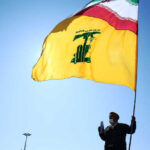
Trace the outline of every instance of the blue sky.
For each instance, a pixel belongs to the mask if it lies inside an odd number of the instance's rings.
[[[85,6],[90,1],[86,0],[78,0],[74,1],[66,0],[59,1],[41,0],[4,0],[0,0],[0,59],[0,84],[0,116],[1,120],[0,127],[0,150],[19,150],[23,149],[25,137],[21,134],[25,132],[29,132],[33,135],[28,139],[27,150],[92,150],[103,150],[104,142],[100,140],[97,130],[101,120],[103,120],[106,127],[108,124],[108,115],[110,111],[117,111],[120,115],[120,121],[129,124],[131,119],[133,105],[134,93],[133,91],[126,87],[118,85],[104,84],[82,79],[75,78],[62,80],[55,80],[44,82],[34,82],[31,77],[32,68],[40,56],[42,46],[44,39],[47,35],[59,22]],[[147,0],[141,0],[139,8],[139,44],[138,77],[137,104],[136,110],[137,124],[137,130],[133,137],[132,146],[133,150],[149,150],[149,138],[150,132],[149,128],[150,118],[150,102],[149,97],[150,87],[149,89],[150,81],[150,63],[149,59],[150,53],[149,49],[150,33],[149,27],[150,25],[149,17],[150,11],[150,2]],[[128,142],[129,136],[127,136],[127,144]]]

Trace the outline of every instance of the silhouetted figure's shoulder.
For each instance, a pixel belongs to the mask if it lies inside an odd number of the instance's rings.
[[[106,141],[106,140],[111,138],[114,133],[114,136],[116,136],[116,138],[120,136],[125,136],[127,134],[133,134],[135,132],[136,128],[136,122],[132,122],[130,126],[126,124],[122,123],[119,123],[113,127],[111,125],[106,127],[103,132],[100,132],[100,127],[99,130],[99,136],[100,136],[102,140]]]
[[[123,131],[124,133],[129,134],[133,134],[135,132],[136,128],[136,122],[134,122],[129,126],[128,124],[120,123],[117,124],[116,127],[117,128]]]
[[[123,128],[128,128],[130,126],[128,124],[122,123],[118,123],[117,125]]]

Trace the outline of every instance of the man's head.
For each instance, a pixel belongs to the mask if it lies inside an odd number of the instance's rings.
[[[119,115],[118,114],[114,112],[110,112],[109,117],[109,121],[111,125],[115,125],[118,121],[119,119]]]

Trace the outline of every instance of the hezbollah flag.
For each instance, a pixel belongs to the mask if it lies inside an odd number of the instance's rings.
[[[138,0],[94,0],[86,6],[87,7],[71,17],[66,19],[57,25],[52,31],[46,38],[44,42],[41,56],[38,61],[36,65],[33,67],[32,76],[34,80],[39,81],[47,80],[52,79],[61,79],[73,77],[76,77],[93,80],[99,82],[116,84],[128,86],[128,87],[136,91],[137,58],[137,41],[138,9]]]

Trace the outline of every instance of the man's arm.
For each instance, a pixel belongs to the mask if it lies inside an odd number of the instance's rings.
[[[101,138],[101,139],[105,141],[106,139],[106,137],[104,133],[104,127],[103,129],[100,125],[98,128],[99,135]]]
[[[135,133],[136,127],[136,120],[134,116],[132,116],[131,125],[130,126],[131,130],[131,134]]]
[[[124,132],[128,134],[132,134],[135,133],[136,127],[136,123],[135,118],[136,117],[132,116],[131,125],[129,126],[125,124],[123,124],[123,128]]]

